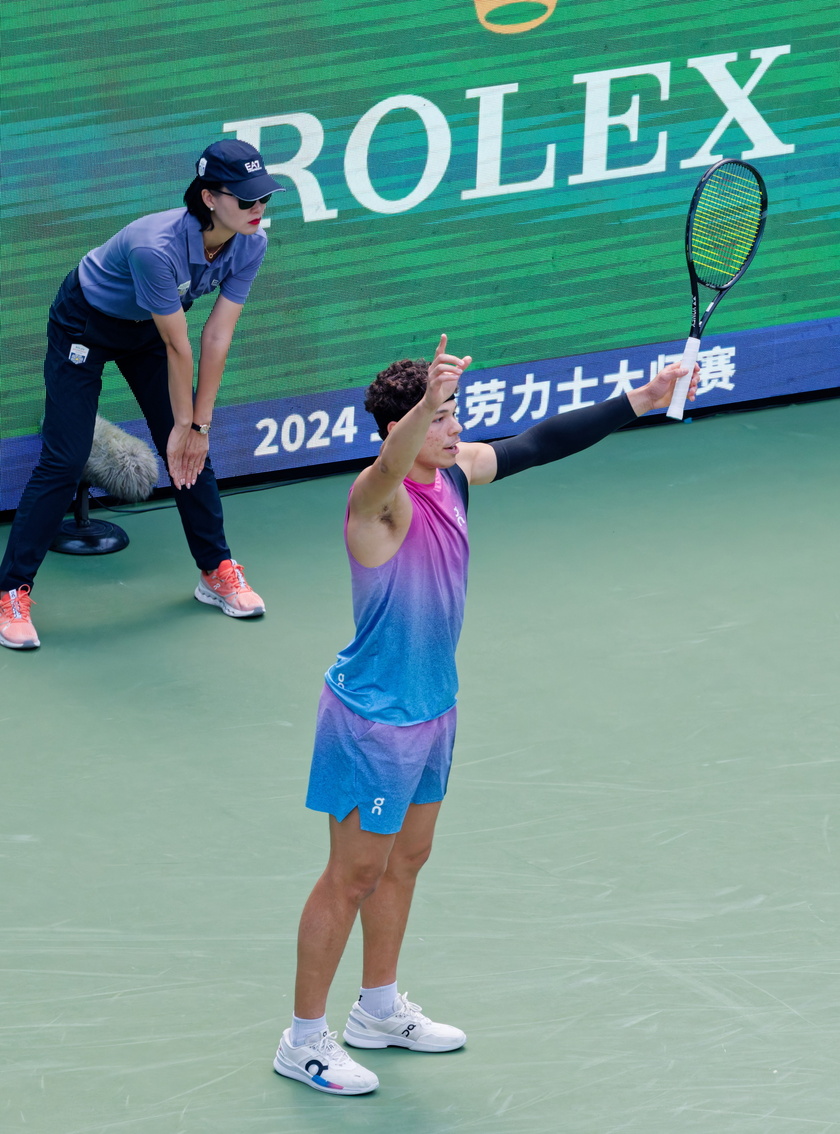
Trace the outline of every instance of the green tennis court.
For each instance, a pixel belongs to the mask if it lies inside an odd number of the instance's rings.
[[[270,1060],[290,1013],[298,912],[325,860],[325,821],[302,806],[321,675],[352,634],[349,583],[340,531],[349,475],[229,497],[225,514],[232,547],[270,608],[261,622],[235,622],[191,599],[195,574],[172,510],[124,517],[132,546],[115,556],[84,560],[50,554],[34,592],[42,650],[0,656],[3,767],[0,812],[3,999],[0,1122],[8,1134],[324,1134],[339,1130],[431,1134],[830,1134],[840,1130],[840,884],[838,632],[838,399],[620,433],[573,458],[472,493],[473,574],[459,661],[462,681],[456,765],[433,856],[419,881],[399,982],[429,1012],[468,1031],[467,1048],[441,1057],[394,1051],[364,1053],[382,1083],[375,1095],[336,1100],[274,1075]],[[354,937],[330,996],[330,1026],[340,1030],[358,987],[359,937]]]

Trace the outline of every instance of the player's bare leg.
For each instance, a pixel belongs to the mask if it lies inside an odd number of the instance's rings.
[[[440,802],[410,806],[390,854],[385,872],[377,888],[361,905],[364,940],[364,961],[362,995],[351,1011],[343,1036],[346,1044],[367,1049],[395,1046],[422,1052],[447,1052],[463,1047],[467,1037],[459,1028],[435,1022],[424,1015],[421,1008],[396,990],[396,969],[418,873],[429,857]]]
[[[310,894],[301,918],[298,940],[298,960],[294,1016],[291,1027],[283,1032],[273,1065],[279,1074],[302,1082],[322,1092],[342,1095],[363,1094],[376,1089],[379,1083],[375,1074],[355,1061],[336,1041],[336,1032],[329,1032],[325,1014],[327,995],[361,903],[375,888],[384,872],[395,836],[369,833],[360,829],[358,811],[354,810],[342,823],[330,816],[330,854],[327,867]]]
[[[418,874],[430,856],[435,826],[441,804],[437,802],[409,806],[402,828],[395,838],[384,872],[377,887],[360,906],[364,945],[362,986],[368,989],[392,984],[397,978],[397,964]]]
[[[301,1019],[315,1019],[324,1015],[328,992],[360,907],[376,889],[386,870],[388,858],[397,836],[372,833],[361,829],[357,808],[340,823],[330,815],[330,855],[326,869],[314,887],[302,913],[298,938],[298,958],[294,1013]]]

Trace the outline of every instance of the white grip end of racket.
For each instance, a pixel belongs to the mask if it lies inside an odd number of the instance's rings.
[[[683,419],[684,408],[691,380],[698,355],[701,339],[694,337],[689,337],[686,342],[680,365],[684,368],[687,368],[687,372],[677,380],[670,403],[665,415],[678,421]]]

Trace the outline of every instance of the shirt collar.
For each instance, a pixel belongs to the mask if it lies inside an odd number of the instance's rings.
[[[213,267],[226,258],[232,250],[236,238],[231,239],[223,250],[211,263],[206,260],[202,233],[200,223],[197,218],[185,210],[185,223],[187,238],[188,259],[191,264],[199,264],[206,268]]]

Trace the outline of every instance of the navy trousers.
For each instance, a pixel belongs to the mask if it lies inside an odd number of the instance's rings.
[[[134,395],[145,418],[158,453],[165,461],[166,445],[174,423],[169,395],[166,348],[152,320],[137,322],[110,317],[93,308],[84,297],[75,269],[64,281],[50,309],[47,332],[48,348],[44,367],[46,394],[41,456],[20,501],[0,570],[0,591],[34,583],[34,577],[75,494],[91,449],[103,368],[107,361],[114,361]],[[231,555],[224,535],[222,505],[209,458],[194,487],[173,493],[189,547],[198,568],[210,572]],[[88,348],[85,361],[73,362],[70,357],[73,345]]]

